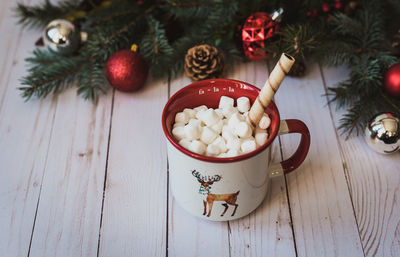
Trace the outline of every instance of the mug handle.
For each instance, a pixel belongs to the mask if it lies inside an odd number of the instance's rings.
[[[275,163],[270,165],[270,177],[278,176],[283,174],[287,174],[291,172],[300,166],[306,157],[309,149],[310,143],[310,134],[308,129],[306,125],[302,121],[295,119],[289,119],[285,120],[281,120],[278,135],[293,133],[301,133],[301,139],[298,147],[296,151],[290,158],[279,163]]]

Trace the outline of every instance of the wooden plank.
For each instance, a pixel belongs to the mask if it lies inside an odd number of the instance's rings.
[[[322,96],[325,92],[320,73],[316,65],[309,65],[307,75],[299,79],[287,77],[276,96],[276,100],[281,114],[281,118],[296,118],[302,120],[308,125],[311,135],[311,147],[307,158],[300,168],[287,176],[288,182],[289,196],[298,256],[364,256],[353,211],[340,154],[338,142],[326,102],[326,98]],[[281,137],[284,158],[290,156],[297,147],[298,140],[296,135],[286,135]]]
[[[285,177],[277,177],[272,180],[270,185],[271,187],[269,194],[259,208],[250,215],[238,220],[230,221],[230,244],[232,256],[296,256],[288,202],[287,199],[285,181]],[[268,70],[265,63],[253,63],[243,64],[235,68],[227,75],[229,78],[236,79],[247,82],[261,88],[268,77]],[[279,162],[281,159],[279,141],[277,138],[272,145],[272,158],[273,162]]]
[[[1,181],[0,194],[0,251],[2,255],[11,257],[18,256],[27,256],[33,227],[42,178],[47,156],[56,103],[55,99],[33,100],[25,103],[16,88],[19,84],[19,79],[25,72],[24,59],[29,51],[33,50],[38,33],[34,31],[26,31],[16,27],[14,18],[10,8],[15,6],[15,1],[2,1],[0,12],[0,34],[4,36],[0,43],[0,68],[0,150],[0,161],[1,165],[0,172]]]
[[[100,97],[99,101],[95,103],[87,101],[76,95],[76,89],[72,88],[59,96],[45,172],[43,180],[30,252],[30,256],[97,256],[97,251],[104,180],[107,152],[108,136],[110,123],[112,96],[112,91],[105,96]]]
[[[400,197],[400,153],[396,153],[391,155],[383,155],[376,153],[365,143],[362,135],[358,137],[352,136],[346,141],[344,136],[338,136],[345,166],[345,170],[359,228],[362,243],[364,250],[366,256],[400,256],[400,203],[398,200]],[[326,86],[332,86],[339,82],[348,78],[348,70],[344,68],[335,69],[331,68],[325,68],[322,70],[326,82]],[[334,103],[330,108],[337,128],[339,124],[339,120],[345,112],[344,110],[336,111]]]
[[[192,216],[180,207],[176,202],[170,193],[169,200],[168,252],[168,256],[204,256],[205,254],[209,256],[229,256],[229,251],[228,226],[228,222],[213,222],[200,219]],[[187,78],[182,76],[170,82],[170,95],[173,95],[177,91],[183,87],[190,84],[192,82]]]
[[[2,40],[0,40],[0,86],[0,96],[0,109],[3,104],[5,95],[4,91],[8,90],[9,87],[5,86],[10,80],[11,72],[15,67],[19,60],[15,59],[16,52],[19,51],[25,54],[34,47],[34,38],[37,34],[29,30],[29,35],[24,35],[24,39],[29,42],[20,42],[23,31],[21,27],[17,27],[16,20],[12,11],[16,4],[15,1],[7,0],[1,1],[0,16],[0,32],[2,36]],[[21,43],[28,47],[22,50],[19,48]],[[23,59],[20,60],[23,62]]]
[[[102,224],[101,229],[99,256],[164,256],[166,252],[166,225],[167,219],[166,215],[167,203],[167,162],[165,140],[162,133],[161,120],[162,109],[167,99],[168,86],[167,81],[154,81],[150,77],[144,88],[137,92],[131,94],[116,92],[115,96],[110,141],[110,147]]]

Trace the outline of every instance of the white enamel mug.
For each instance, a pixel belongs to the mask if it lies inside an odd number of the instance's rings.
[[[236,99],[242,96],[246,96],[252,101],[256,99],[259,89],[247,83],[239,81],[226,79],[213,79],[196,82],[185,87],[172,96],[165,106],[162,116],[162,122],[163,130],[167,139],[167,143],[171,190],[176,200],[182,208],[194,215],[211,221],[226,221],[239,218],[249,214],[261,204],[268,191],[271,177],[289,173],[297,168],[304,160],[308,152],[310,141],[310,136],[307,126],[299,120],[280,120],[279,111],[272,101],[265,112],[271,117],[271,124],[269,128],[269,137],[266,143],[252,152],[235,157],[219,158],[199,155],[180,146],[171,133],[176,113],[180,112],[185,108],[193,108],[204,104],[210,108],[218,108],[219,98],[224,95]],[[289,159],[279,163],[271,163],[271,144],[278,134],[301,133],[301,139],[298,149]]]

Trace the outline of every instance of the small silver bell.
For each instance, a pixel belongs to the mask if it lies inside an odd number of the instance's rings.
[[[374,150],[379,153],[388,154],[393,153],[399,150],[400,146],[400,119],[391,113],[382,113],[375,116],[368,124],[365,130],[365,139],[368,145]]]
[[[51,49],[61,54],[66,55],[71,54],[77,50],[80,44],[81,39],[79,30],[75,26],[74,24],[66,20],[62,19],[57,19],[52,21],[46,26],[43,37],[45,45]]]

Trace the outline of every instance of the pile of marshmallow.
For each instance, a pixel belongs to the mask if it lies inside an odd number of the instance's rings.
[[[203,155],[217,157],[232,157],[251,152],[266,142],[268,138],[268,134],[267,129],[270,125],[271,121],[267,113],[262,117],[257,127],[253,129],[246,120],[250,107],[250,100],[246,97],[241,97],[237,99],[237,107],[234,106],[234,99],[226,96],[221,96],[218,109],[208,108],[205,104],[192,109],[187,108],[176,114],[172,132],[173,135],[180,145],[189,150],[198,154]]]

